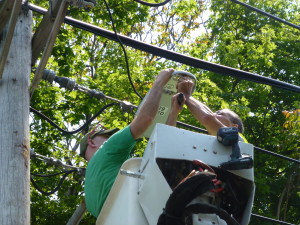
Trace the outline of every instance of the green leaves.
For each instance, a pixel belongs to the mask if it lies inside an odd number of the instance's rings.
[[[109,0],[108,3],[118,32],[138,40],[157,45],[163,48],[201,59],[270,77],[294,84],[300,85],[300,52],[299,31],[249,10],[230,1],[217,0],[213,1],[175,0],[165,6],[157,8],[147,7],[130,0]],[[125,46],[133,83],[138,92],[143,96],[148,92],[155,77],[161,69],[172,67],[178,70],[186,70],[196,75],[198,83],[194,96],[204,102],[213,110],[224,108],[231,108],[241,116],[245,125],[245,135],[249,142],[259,147],[294,158],[299,159],[299,127],[286,128],[285,124],[297,124],[298,117],[283,117],[283,110],[291,112],[300,108],[299,94],[194,68],[157,57]],[[57,76],[71,77],[79,85],[102,92],[106,95],[121,100],[126,100],[138,106],[140,98],[134,93],[129,81],[123,52],[119,44],[110,40],[64,24],[61,29],[46,68],[55,71]],[[254,153],[256,192],[254,207],[254,213],[299,224],[299,204],[299,184],[295,178],[300,172],[293,164],[262,153]],[[107,99],[97,100],[82,92],[62,90],[55,83],[50,84],[43,80],[31,100],[31,106],[42,112],[65,129],[72,130],[81,126],[101,108],[112,101]],[[65,224],[83,197],[83,177],[71,174],[56,194],[49,197],[42,196],[33,187],[31,191],[32,211],[32,224]],[[31,114],[31,146],[37,153],[54,157],[72,166],[85,167],[86,163],[79,156],[76,144],[90,127],[75,135],[65,135],[36,115]],[[297,1],[273,0],[244,1],[256,7],[295,23],[299,21],[299,5]],[[70,16],[106,29],[112,30],[112,23],[103,1],[97,1],[97,6],[88,13],[78,9],[70,8]],[[134,112],[123,112],[115,105],[101,114],[93,124],[99,123],[108,128],[118,127],[123,128],[134,119]],[[34,159],[31,164],[31,171],[44,174],[63,170]],[[179,117],[180,121],[201,126],[186,108]],[[142,156],[147,143],[144,139],[137,146],[131,155]],[[86,213],[81,224],[94,224],[96,220]],[[52,187],[55,180],[39,180],[41,186],[45,188]],[[49,7],[48,1],[31,1],[42,7]],[[34,31],[42,18],[34,13]],[[261,220],[256,219],[250,224],[263,224]]]

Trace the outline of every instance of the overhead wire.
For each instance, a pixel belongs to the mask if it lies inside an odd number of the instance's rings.
[[[59,190],[63,182],[69,174],[73,173],[74,172],[78,172],[77,168],[72,170],[69,170],[54,174],[50,174],[46,175],[31,173],[31,175],[30,179],[34,187],[41,193],[47,196],[53,194]],[[50,177],[60,175],[60,174],[64,174],[60,180],[57,186],[52,190],[48,192],[41,189],[37,184],[32,177],[33,176],[46,177]]]
[[[49,70],[44,70],[44,72],[42,78],[52,84],[53,80],[54,81],[60,85],[60,88],[64,88],[70,91],[76,90],[87,94],[91,96],[89,97],[100,99],[107,99],[120,103],[121,109],[126,112],[130,112],[134,109],[138,109],[138,106],[134,105],[131,103],[126,101],[122,101],[118,99],[105,95],[102,91],[92,90],[94,89],[89,89],[76,83],[75,81],[70,79],[71,78],[56,76],[56,72]],[[183,127],[191,129],[195,131],[206,133],[207,131],[204,129],[188,124],[178,121],[177,120],[177,124]]]
[[[42,177],[51,177],[56,176],[70,172],[76,172],[79,170],[73,169],[72,170],[68,170],[60,172],[59,172],[52,174],[47,174],[45,175],[43,174],[29,173],[33,176]]]
[[[277,153],[272,152],[258,147],[254,146],[254,150],[265,153],[271,155],[275,156],[282,159],[286,159],[285,160],[293,162],[297,164],[300,164],[300,160],[295,159],[284,156]]]
[[[106,8],[108,12],[112,25],[113,30],[117,39],[117,41],[120,45],[123,51],[125,59],[127,72],[128,78],[133,89],[137,96],[142,100],[143,98],[136,89],[133,83],[131,76],[131,74],[129,66],[128,58],[126,50],[117,32],[115,25],[114,20],[111,13],[110,9],[106,0],[103,0],[106,6]]]
[[[221,74],[229,75],[235,77],[242,79],[249,80],[254,82],[261,83],[277,87],[296,92],[300,92],[300,88],[298,86],[290,84],[280,81],[265,77],[255,74],[235,69],[229,67],[225,67],[217,64],[210,63],[200,60],[195,59],[190,57],[187,59],[192,59],[192,63],[188,63],[185,56],[169,51],[162,51],[159,56],[175,61],[184,63],[184,64],[214,72]],[[65,22],[69,24],[91,32],[108,38],[114,40],[115,38],[111,36],[110,32],[99,28],[97,29],[93,26],[85,23],[81,23],[71,18],[66,17]],[[147,50],[144,49],[150,47],[139,43],[121,35],[119,36],[114,29],[116,35],[120,43],[124,43],[135,48],[157,55],[157,53],[153,50],[158,48],[151,48]],[[255,214],[251,214],[254,216],[267,219],[271,221],[269,218],[260,216]],[[30,9],[40,11],[42,10],[35,8],[30,5]],[[265,152],[270,152],[262,149],[256,148],[260,151]],[[241,2],[234,0],[231,1],[241,4]],[[283,21],[276,19],[279,21],[289,25],[291,25]],[[289,224],[289,223],[278,221],[282,224]],[[200,66],[196,66],[195,62],[198,63],[200,62]],[[272,155],[279,156],[276,153]],[[295,162],[300,163],[297,159]],[[297,29],[300,27],[295,25]],[[167,53],[171,53],[172,57]],[[185,60],[179,59],[181,58],[185,58]],[[266,15],[272,17],[266,13]],[[137,45],[137,47],[131,45]],[[236,75],[232,74],[236,72]],[[139,94],[137,95],[142,98]],[[289,159],[283,157],[287,160]],[[258,12],[258,10],[254,10]],[[102,35],[100,34],[102,31]],[[132,80],[131,83],[133,85]],[[135,1],[139,2],[138,0]]]
[[[60,84],[61,85],[59,86],[64,88],[70,85],[63,85],[65,84],[72,83],[68,79],[70,78],[63,77],[59,77],[55,76],[55,79],[53,76],[54,72],[47,72],[47,74],[52,74],[52,79],[51,77],[50,80],[48,76],[43,76],[43,78],[51,83],[50,81],[54,80]],[[255,150],[281,158],[295,163],[300,164],[300,161],[295,159],[290,158],[267,150],[254,146],[254,150]],[[203,133],[208,133],[207,130],[178,121],[177,120],[177,125],[197,131]],[[79,84],[78,86],[73,80],[73,83],[72,87],[68,89],[71,90],[78,90],[80,91],[85,90],[82,92],[89,93],[91,91],[87,88],[80,86],[80,88],[78,88]],[[29,109],[41,116],[45,119],[52,124],[57,127],[57,125],[47,117],[41,113],[31,107]],[[125,106],[122,107],[127,107],[127,111],[128,110],[139,108],[129,102],[125,102]],[[99,114],[104,110],[103,108],[109,106],[105,105],[93,118],[89,119],[91,120]],[[110,98],[113,100],[123,104],[124,105],[124,101],[118,100],[120,99]],[[99,92],[102,96],[106,96],[103,92]],[[98,95],[94,94],[96,95],[90,95],[91,97],[95,97]],[[59,128],[59,130],[64,131],[63,129]],[[97,92],[98,91],[94,90],[93,91],[97,93]]]
[[[194,67],[217,73],[223,75],[228,75],[240,79],[268,85],[279,88],[295,92],[300,93],[300,87],[296,85],[290,84],[282,81],[252,73],[229,67],[214,63],[209,62],[192,57],[187,56],[173,51],[168,50],[139,41],[120,34],[116,38],[115,33],[88,23],[83,22],[70,17],[65,17],[64,22],[70,25],[107,38],[116,41],[121,40],[123,44],[149,53],[158,56],[177,62]],[[29,8],[34,11],[42,14],[46,14],[47,10],[29,3]]]
[[[157,7],[162,6],[170,2],[172,0],[166,0],[160,3],[152,3],[140,0],[134,0],[134,1],[147,6],[153,7]]]
[[[285,20],[275,16],[271,14],[259,9],[242,2],[241,2],[237,0],[230,0],[233,2],[241,5],[249,9],[259,13],[265,16],[267,16],[280,22],[292,27],[300,30],[300,26],[296,25]]]
[[[62,167],[68,169],[76,169],[82,173],[84,176],[85,170],[85,168],[82,168],[69,165],[64,164],[63,162],[57,159],[51,158],[52,157],[47,157],[43,155],[41,155],[33,151],[35,150],[31,149],[30,152],[30,157],[36,159],[46,162],[48,164],[50,164],[58,167]]]
[[[38,115],[47,121],[52,125],[54,126],[60,131],[65,134],[71,135],[77,133],[82,130],[86,127],[96,118],[106,109],[112,106],[117,105],[119,105],[116,103],[110,103],[104,106],[92,117],[83,125],[79,128],[73,131],[64,130],[64,129],[60,127],[54,122],[49,118],[42,113],[35,109],[30,106],[30,111]]]
[[[211,67],[217,67],[217,70],[225,70],[218,73],[225,74],[229,75],[223,71],[232,72],[238,74],[238,78],[249,80],[255,82],[262,83],[292,91],[300,92],[300,87],[280,81],[243,71],[237,70],[232,68],[226,67],[216,64],[214,64],[189,57],[176,53],[145,44],[145,43],[137,41],[122,35],[118,35],[118,39],[122,39],[129,45],[137,48],[141,50],[147,51],[145,48],[148,48],[152,51],[148,51],[149,52],[154,54],[161,51],[163,55],[163,53],[169,53],[177,56],[175,60],[179,58],[182,58],[187,60],[191,58],[195,63],[204,62],[205,67],[206,66],[210,68],[203,68],[210,71],[215,72]],[[69,17],[65,17],[65,22],[76,27],[80,28],[99,35],[115,40],[115,34],[109,31],[100,28],[93,25],[82,22]],[[30,4],[29,6],[31,10],[44,14],[47,12],[43,9],[34,5]],[[198,68],[199,68],[199,65],[191,65]],[[253,79],[248,79],[253,75]],[[188,62],[184,64],[190,65]],[[251,75],[248,77],[247,79],[247,75]],[[263,151],[266,153],[269,151]],[[295,161],[293,159],[289,161]],[[233,74],[228,74],[232,76]],[[259,150],[261,148],[256,148]]]
[[[55,193],[55,192],[59,190],[63,183],[63,182],[70,173],[76,172],[81,176],[85,176],[85,172],[86,168],[82,168],[76,167],[62,163],[61,161],[53,158],[44,156],[37,153],[36,154],[32,148],[30,151],[30,157],[36,159],[41,160],[49,164],[69,169],[64,171],[51,174],[44,174],[30,173],[31,175],[30,179],[33,185],[38,191],[44,195],[48,196]],[[45,191],[41,188],[39,186],[32,177],[35,176],[45,178],[57,176],[63,174],[64,174],[55,188],[50,191]]]
[[[274,219],[270,218],[255,214],[251,213],[251,216],[261,219],[263,219],[271,222],[275,222],[276,224],[289,225],[294,225],[296,224],[292,224],[287,222]]]

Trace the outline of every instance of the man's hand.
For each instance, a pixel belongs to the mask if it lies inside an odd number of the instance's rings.
[[[164,86],[165,86],[171,77],[173,72],[174,72],[174,69],[165,69],[160,72],[157,77],[151,89],[147,95],[137,115],[134,119],[130,126],[132,135],[133,135],[134,139],[136,139],[142,136],[147,129],[152,123],[153,122],[159,107],[159,103],[162,95]]]
[[[178,82],[177,87],[178,92],[180,92],[184,94],[185,98],[189,98],[192,94],[193,89],[194,85],[193,81],[187,77],[184,77],[180,78]]]
[[[179,93],[175,94],[172,98],[172,101],[171,105],[172,111],[173,111],[178,114],[179,113],[181,112],[185,103],[186,98],[185,97],[183,93]]]
[[[179,114],[182,110],[186,100],[184,94],[182,93],[176,93],[172,98],[171,109],[168,118],[166,122],[166,124],[172,126],[176,126],[176,122]]]
[[[172,74],[175,70],[171,68],[163,70],[158,74],[158,75],[153,85],[153,86],[160,87],[164,87],[170,79],[172,75]]]

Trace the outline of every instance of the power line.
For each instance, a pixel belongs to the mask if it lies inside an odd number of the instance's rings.
[[[122,110],[126,112],[130,112],[134,109],[137,109],[138,107],[129,102],[120,100],[106,95],[103,92],[87,88],[79,85],[73,80],[69,78],[56,76],[56,72],[49,70],[44,70],[42,78],[52,84],[53,80],[54,81],[59,84],[61,88],[64,88],[70,91],[76,90],[87,94],[98,99],[107,99],[120,103],[120,106]],[[177,124],[183,127],[191,129],[199,132],[206,133],[208,132],[204,129],[188,124],[178,121],[177,120]]]
[[[35,150],[31,149],[30,152],[30,157],[36,159],[46,162],[48,164],[53,165],[58,167],[62,167],[68,169],[74,169],[78,170],[81,174],[82,175],[84,176],[85,172],[85,168],[82,168],[69,165],[65,164],[61,161],[57,159],[55,159],[51,157],[47,157],[39,154],[33,151]]]
[[[94,97],[98,99],[98,100],[102,99],[106,99],[111,100],[117,102],[121,104],[121,108],[122,108],[126,107],[122,105],[128,105],[128,102],[119,100],[109,96],[105,95],[103,92],[92,89],[89,89],[85,87],[79,85],[73,80],[69,78],[56,76],[56,74],[54,71],[45,69],[43,72],[42,79],[47,80],[51,85],[53,81],[54,81],[60,85],[60,88],[64,88],[70,91],[77,90],[84,93],[88,94],[90,97],[94,98]],[[137,108],[137,106],[131,105],[131,107],[136,108]]]
[[[63,77],[59,77],[55,76],[55,72],[47,70],[45,70],[42,78],[52,83],[53,80],[59,83],[61,88],[65,88],[72,91],[72,90],[76,90],[80,91],[85,90],[82,92],[89,93],[92,91],[75,83],[75,81],[74,81],[69,78]],[[255,150],[281,158],[295,163],[300,164],[300,161],[295,159],[290,158],[270,151],[265,150],[261,148],[257,147],[254,146],[254,150]],[[177,121],[177,125],[197,131],[201,133],[207,133],[207,130],[200,128],[181,122]],[[137,106],[133,105],[129,102],[125,102],[117,99],[111,98],[109,99],[122,103],[120,107],[126,108],[127,111],[138,108]],[[95,94],[93,95],[89,95],[92,97],[96,97],[97,99],[98,93],[97,95],[98,91],[94,90],[92,90]],[[47,120],[51,120],[39,112],[35,112],[42,115],[39,116],[41,116]],[[103,92],[98,92],[103,96],[105,96],[102,98],[107,98]],[[52,121],[47,121],[52,124],[54,122]],[[68,84],[72,83],[72,85]],[[31,107],[30,110],[32,109]]]
[[[171,60],[179,62],[199,68],[218,73],[228,75],[242,79],[249,80],[254,82],[261,83],[277,87],[296,92],[300,92],[300,88],[297,86],[280,81],[265,77],[255,74],[235,69],[229,67],[225,67],[220,65],[207,62],[197,59],[191,57],[187,57],[183,55],[170,51],[164,50],[160,53],[161,55],[155,54],[150,47],[150,51],[145,51],[156,55],[161,56]],[[130,41],[127,36],[122,36],[116,35],[122,46],[121,39],[128,40],[128,42],[123,42],[131,47],[130,43],[139,42],[137,41]],[[275,222],[282,224],[290,224],[285,222],[272,219],[254,214],[251,215],[253,216]],[[109,37],[100,34],[92,31],[88,30],[90,28],[78,27],[80,28],[108,38],[113,40],[115,39],[110,36],[110,32],[103,29]],[[59,187],[65,178],[72,171],[66,171],[64,177],[60,181],[59,186],[53,190],[57,191]],[[187,59],[193,59],[191,64],[185,61]],[[142,47],[131,46],[138,49],[145,47],[141,45]],[[32,178],[31,179],[33,185],[37,187]],[[65,21],[68,21],[68,19],[75,21],[74,19],[66,18]],[[48,195],[53,192],[43,192]],[[194,62],[198,63],[200,62],[200,65],[195,65]],[[234,2],[239,3],[238,1],[232,0]],[[92,26],[93,25],[86,24],[85,27],[87,27],[86,25]],[[268,152],[270,151],[263,150],[263,152]],[[277,157],[279,154],[274,153]],[[297,159],[295,162],[300,163]],[[262,149],[255,147],[261,151]],[[70,21],[69,23],[71,26],[72,24]],[[299,27],[295,25],[298,30]],[[134,0],[138,2],[140,0]],[[32,5],[29,7],[33,10],[31,7]],[[81,22],[80,20],[76,22]],[[155,48],[158,47],[151,46]],[[181,58],[185,59],[183,61]],[[35,173],[31,175],[36,175]],[[251,78],[247,77],[250,76]]]
[[[134,85],[131,77],[131,73],[130,71],[128,59],[126,50],[122,42],[119,37],[118,33],[117,33],[113,17],[112,16],[110,9],[106,1],[107,0],[103,0],[106,6],[110,18],[112,23],[112,27],[118,42],[120,45],[123,51],[125,59],[127,72],[128,78],[132,87],[134,91],[140,99],[143,99],[143,97],[139,94]]]
[[[157,7],[162,6],[166,4],[172,0],[166,0],[160,3],[151,3],[140,0],[134,0],[134,1],[147,6],[153,7]]]
[[[31,175],[30,179],[34,187],[41,193],[48,196],[55,193],[57,191],[58,191],[66,177],[70,174],[74,172],[78,172],[78,170],[74,170],[69,170],[61,172],[56,174],[44,175],[31,173]],[[60,174],[64,174],[60,180],[58,184],[53,190],[48,192],[41,189],[33,179],[32,176],[48,177],[53,176],[59,175]]]
[[[192,57],[187,56],[173,51],[168,50],[139,41],[133,39],[123,35],[118,34],[118,37],[122,42],[124,44],[148,53],[168,59],[177,62],[194,67],[217,73],[223,75],[228,75],[237,78],[254,82],[268,85],[299,93],[300,91],[300,87],[295,85],[271,78],[248,72],[225,66],[209,62]],[[105,29],[98,27],[94,25],[83,22],[70,17],[65,17],[65,23],[73,26],[107,38],[111,40],[118,41],[114,33]],[[29,3],[29,8],[34,11],[42,14],[46,14],[47,10]]]
[[[52,125],[54,126],[60,131],[65,134],[71,135],[77,133],[82,130],[86,127],[96,118],[106,109],[112,106],[117,105],[117,103],[111,103],[104,106],[91,118],[82,126],[79,128],[73,131],[69,131],[65,130],[60,127],[49,118],[42,113],[38,111],[30,106],[30,111],[38,115],[47,121]]]
[[[291,225],[295,225],[284,221],[277,220],[270,218],[255,214],[252,213],[251,216],[261,219],[266,220],[271,222],[275,222],[276,224]]]
[[[85,168],[80,168],[68,165],[66,165],[59,160],[41,155],[36,153],[31,149],[30,153],[30,157],[44,161],[52,165],[59,166],[69,169],[67,170],[56,173],[50,174],[41,174],[31,173],[31,175],[30,179],[33,185],[38,191],[44,195],[48,196],[55,193],[55,192],[59,190],[63,182],[70,173],[76,172],[81,176],[85,176]],[[35,176],[45,178],[57,176],[63,174],[58,184],[55,188],[48,192],[43,190],[39,186],[32,177]]]
[[[285,160],[293,162],[297,164],[300,164],[300,161],[295,159],[284,156],[270,151],[262,149],[263,148],[255,147],[254,145],[254,150],[255,150],[266,153],[267,154],[275,156],[279,158],[285,159]]]
[[[294,24],[280,18],[268,13],[263,11],[259,9],[242,2],[241,2],[237,0],[230,0],[233,2],[241,5],[249,9],[257,12],[261,14],[276,20],[280,22],[290,26],[292,27],[300,30],[300,26]]]
[[[75,170],[69,170],[56,173],[52,174],[48,174],[44,175],[46,174],[41,174],[31,173],[32,176],[42,177],[46,178],[44,177],[51,177],[56,176],[70,172],[77,172],[77,170],[73,169]]]
[[[207,130],[201,128],[188,124],[178,121],[177,122],[176,124],[183,127],[191,129],[195,131],[197,131],[201,133],[208,133]]]

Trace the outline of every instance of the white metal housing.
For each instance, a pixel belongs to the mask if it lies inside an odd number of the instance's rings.
[[[172,190],[157,163],[157,159],[179,160],[192,161],[198,159],[213,167],[217,167],[223,162],[230,161],[231,147],[226,147],[219,143],[215,136],[205,135],[161,124],[157,124],[150,138],[146,149],[143,158],[130,159],[124,163],[100,214],[97,221],[97,225],[116,225],[120,224],[127,225],[156,225],[159,217],[163,210]],[[233,171],[228,171],[247,183],[247,186],[240,190],[247,196],[247,200],[240,223],[243,225],[249,224],[254,195],[254,174],[253,168]],[[213,224],[225,225],[226,223],[217,216],[209,214],[198,214],[193,216],[193,224]],[[239,142],[241,153],[253,156],[253,145],[242,142]],[[194,201],[206,202],[211,197],[209,193],[200,197]]]

